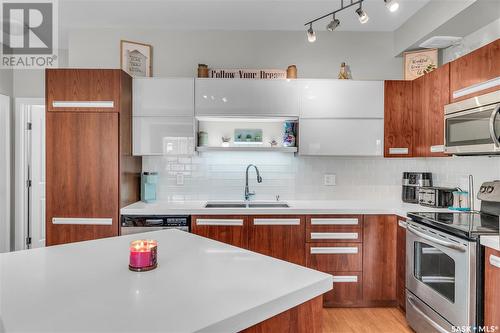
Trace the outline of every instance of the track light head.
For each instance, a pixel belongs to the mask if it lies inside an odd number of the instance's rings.
[[[384,0],[386,8],[391,12],[394,12],[398,10],[399,8],[399,4],[397,0]]]
[[[358,18],[361,24],[364,24],[368,22],[369,21],[369,17],[366,12],[362,9],[361,2],[360,5],[358,9],[356,9],[356,12],[358,16]]]
[[[339,20],[335,18],[335,14],[333,14],[333,16],[332,20],[326,27],[327,30],[330,31],[334,31],[340,24],[340,20]]]
[[[316,34],[313,29],[312,27],[312,23],[311,23],[307,31],[307,37],[309,42],[312,43],[316,41]]]

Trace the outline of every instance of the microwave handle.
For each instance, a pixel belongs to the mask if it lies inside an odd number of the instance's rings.
[[[494,142],[495,146],[500,148],[500,142],[495,130],[495,125],[496,119],[500,111],[500,105],[498,105],[493,111],[490,117],[489,128],[490,135]]]

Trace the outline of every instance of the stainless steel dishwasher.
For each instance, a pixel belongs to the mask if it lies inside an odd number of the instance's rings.
[[[177,229],[188,232],[190,231],[190,215],[121,215],[121,235],[123,235],[168,229]]]

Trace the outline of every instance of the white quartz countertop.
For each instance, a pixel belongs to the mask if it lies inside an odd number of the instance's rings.
[[[482,236],[480,237],[480,241],[481,245],[486,246],[495,250],[500,251],[500,236],[493,236],[489,235],[491,236]]]
[[[145,234],[138,234],[9,253],[0,254],[0,332],[206,332],[235,332],[253,325],[326,292],[332,288],[332,276],[306,268],[177,230],[164,230]],[[129,241],[142,238],[158,240],[158,268],[152,271],[139,273],[128,270]]]
[[[338,200],[334,201],[324,200],[295,200],[291,201],[282,201],[289,204],[290,208],[205,208],[206,201],[160,201],[153,203],[136,202],[121,209],[121,215],[226,215],[243,215],[282,214],[393,214],[405,217],[408,212],[413,212],[450,211],[447,209],[439,209],[427,207],[415,204],[407,204],[400,202],[394,202],[370,200]]]

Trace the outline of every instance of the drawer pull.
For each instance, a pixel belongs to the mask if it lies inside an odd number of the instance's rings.
[[[358,248],[356,247],[311,247],[310,249],[310,253],[313,254],[357,254],[358,252]]]
[[[316,232],[318,233],[313,232],[312,234],[311,232],[311,239],[321,240],[324,239],[332,239],[355,240],[359,238],[359,234],[356,232],[352,233],[338,232],[339,233],[331,232],[332,233],[326,232]]]
[[[335,276],[334,274],[333,278],[333,282],[336,283],[357,283],[358,281],[358,276]]]
[[[244,221],[242,220],[244,219],[197,219],[195,224],[202,226],[243,226]]]
[[[60,218],[56,217],[52,218],[52,224],[65,225],[112,225],[112,218]]]
[[[494,255],[490,255],[489,260],[490,264],[495,267],[500,268],[500,257],[498,257]]]
[[[409,154],[409,149],[407,148],[389,148],[389,154],[392,155],[400,154],[401,155],[405,155]]]
[[[430,146],[430,152],[433,153],[440,153],[444,152],[444,145],[433,145],[435,146]]]
[[[300,220],[299,218],[293,219],[281,219],[277,218],[275,219],[254,219],[253,222],[254,225],[300,225]]]
[[[114,101],[53,101],[52,103],[52,107],[57,108],[113,108],[114,106]]]
[[[360,221],[356,218],[312,218],[311,221],[311,225],[358,225]]]

